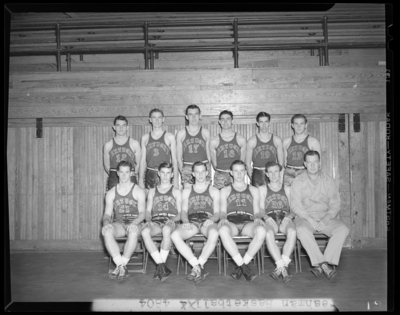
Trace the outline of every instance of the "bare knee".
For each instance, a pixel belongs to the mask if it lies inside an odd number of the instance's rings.
[[[174,231],[170,234],[171,241],[172,239],[175,243],[175,241],[180,239],[180,236],[178,231],[176,230]]]
[[[275,231],[274,233],[273,229],[270,228],[266,230],[266,240],[269,242],[274,242],[275,240]]]
[[[265,239],[266,235],[266,231],[264,227],[259,225],[260,226],[256,226],[254,230],[254,236],[259,239]]]
[[[208,230],[207,237],[208,239],[213,240],[217,240],[219,235],[219,233],[217,229],[215,228],[211,228]]]
[[[222,239],[223,238],[230,237],[230,228],[228,226],[224,225],[222,225],[218,230],[218,232]]]
[[[287,238],[296,238],[296,229],[293,227],[289,227],[287,230]]]
[[[163,227],[162,232],[163,237],[170,237],[172,232],[172,231],[171,227],[166,225],[166,226]]]

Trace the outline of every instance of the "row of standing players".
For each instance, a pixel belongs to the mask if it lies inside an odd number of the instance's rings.
[[[256,117],[259,133],[248,140],[232,131],[233,114],[228,111],[222,111],[218,118],[223,132],[211,140],[209,131],[199,126],[200,110],[196,105],[190,105],[186,110],[186,118],[189,122],[188,127],[178,132],[177,137],[162,130],[164,119],[162,110],[153,109],[149,114],[152,131],[142,137],[141,153],[139,143],[127,136],[128,126],[126,118],[119,115],[114,121],[115,138],[104,145],[104,166],[109,175],[105,214],[103,218],[103,233],[106,247],[117,266],[110,274],[110,278],[124,279],[129,275],[126,266],[136,247],[138,235],[142,234],[146,247],[157,265],[154,278],[163,281],[172,273],[165,264],[172,243],[193,268],[187,278],[199,284],[208,275],[203,266],[216,246],[218,236],[237,266],[231,276],[238,280],[242,275],[250,282],[256,277],[248,265],[265,240],[269,252],[273,258],[277,267],[271,274],[274,279],[288,282],[292,277],[288,268],[297,236],[310,257],[313,267],[311,271],[317,276],[325,274],[331,281],[337,272],[328,265],[338,265],[341,249],[349,231],[343,223],[335,218],[340,210],[340,197],[334,180],[320,170],[320,142],[306,134],[307,120],[304,115],[294,115],[291,121],[295,134],[282,142],[280,138],[269,133],[270,115],[264,112],[259,113]],[[200,232],[208,239],[197,259],[184,241]],[[253,238],[244,256],[241,256],[232,236],[243,235]],[[331,237],[325,252],[321,253],[312,235],[313,231],[320,231]],[[286,234],[287,238],[281,254],[273,238],[278,231]],[[128,236],[122,257],[115,237]],[[139,185],[135,185],[134,166],[135,157],[139,161]],[[159,252],[151,237],[161,233],[163,237]],[[210,185],[210,160],[215,168],[214,187]],[[184,191],[178,189],[178,171],[180,170]],[[295,177],[295,192],[290,193],[290,186]],[[251,180],[252,186],[245,184],[246,172]],[[294,194],[296,201],[291,200]]]

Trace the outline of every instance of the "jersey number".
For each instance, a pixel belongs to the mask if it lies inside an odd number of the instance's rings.
[[[303,158],[303,153],[298,151],[299,152],[294,152],[292,155],[293,158],[291,159],[296,160],[302,160]]]
[[[224,158],[229,158],[227,157],[233,158],[235,156],[235,152],[234,150],[230,150],[228,155],[228,150],[224,150],[223,152],[224,156]]]
[[[246,201],[246,199],[236,199],[236,205],[239,207],[245,207],[247,206]]]
[[[199,146],[199,144],[193,144],[195,145],[190,145],[188,146],[189,150],[189,153],[198,153],[198,150],[197,150]]]
[[[126,157],[127,159],[127,154],[117,154],[116,157],[116,162],[119,163],[121,161],[125,161]]]
[[[168,202],[164,202],[166,203],[161,204],[163,203],[159,203],[158,211],[162,211],[163,210],[168,211],[169,209]]]
[[[268,159],[270,156],[270,152],[268,151],[261,151],[261,159]]]
[[[154,152],[153,156],[158,156],[159,155],[159,151],[156,147],[153,152]]]

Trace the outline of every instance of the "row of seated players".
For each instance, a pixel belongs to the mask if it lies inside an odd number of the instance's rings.
[[[282,279],[284,283],[290,281],[292,276],[288,268],[297,237],[301,242],[311,260],[313,274],[318,277],[323,274],[331,281],[337,273],[330,265],[338,265],[344,241],[349,233],[347,226],[336,218],[340,210],[340,196],[334,180],[321,170],[320,157],[318,151],[308,151],[304,156],[305,171],[294,180],[290,188],[283,185],[280,174],[282,167],[278,162],[269,162],[265,165],[266,175],[270,181],[267,185],[255,187],[245,183],[246,165],[242,160],[235,160],[230,167],[230,174],[233,178],[233,182],[220,190],[211,186],[207,180],[207,165],[199,160],[192,165],[192,174],[195,183],[184,188],[182,192],[171,184],[173,173],[173,165],[168,162],[161,163],[158,169],[159,185],[148,192],[146,201],[146,191],[131,182],[132,166],[128,161],[121,161],[117,167],[118,184],[107,192],[102,232],[106,247],[116,266],[109,276],[120,281],[126,279],[129,275],[126,265],[129,261],[136,247],[139,235],[142,235],[146,248],[157,265],[154,278],[163,281],[169,277],[172,271],[165,265],[172,243],[193,268],[186,279],[199,283],[204,280],[208,274],[204,266],[216,246],[219,236],[224,247],[237,265],[231,276],[237,280],[243,275],[247,281],[252,281],[256,276],[248,265],[264,242],[277,267],[270,275],[277,280]],[[184,241],[199,233],[203,234],[207,239],[198,259]],[[242,257],[232,237],[239,235],[252,238],[246,253]],[[321,252],[313,236],[313,231],[319,231],[330,237],[325,253]],[[286,234],[286,241],[281,252],[275,242],[274,236],[278,231]],[[122,256],[115,238],[127,236]],[[162,234],[162,241],[159,252],[153,241],[152,236]]]
[[[225,110],[219,114],[219,123],[221,127],[221,133],[212,139],[208,130],[200,126],[201,114],[200,108],[196,105],[189,105],[186,109],[185,116],[188,122],[188,126],[179,131],[176,136],[163,130],[164,114],[161,109],[152,109],[149,114],[149,121],[152,127],[151,132],[144,134],[141,139],[141,144],[128,135],[128,120],[123,116],[116,116],[113,128],[116,133],[115,137],[104,144],[103,155],[104,167],[109,176],[107,185],[109,190],[118,183],[116,167],[120,161],[126,160],[132,163],[134,174],[131,180],[146,190],[154,187],[159,183],[158,166],[165,161],[171,162],[174,167],[174,187],[179,187],[178,178],[180,173],[184,188],[193,183],[192,172],[192,165],[197,161],[203,161],[207,166],[208,172],[207,181],[211,181],[211,164],[215,171],[213,185],[219,189],[230,185],[232,181],[229,171],[230,166],[234,160],[241,160],[246,163],[247,173],[253,186],[265,185],[265,164],[270,161],[276,161],[286,170],[282,173],[284,185],[290,186],[294,178],[304,172],[303,157],[304,153],[310,150],[321,152],[319,140],[307,134],[307,118],[301,114],[294,115],[291,119],[291,126],[294,131],[294,135],[283,140],[270,132],[270,114],[261,111],[256,117],[256,125],[260,130],[247,141],[244,137],[233,130],[233,112]]]

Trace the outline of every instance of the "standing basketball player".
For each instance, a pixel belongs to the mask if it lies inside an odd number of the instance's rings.
[[[181,191],[170,183],[173,173],[173,167],[171,163],[167,162],[162,162],[158,168],[158,175],[160,179],[160,184],[154,188],[150,188],[147,198],[146,225],[143,229],[142,236],[146,247],[151,256],[157,264],[156,270],[154,275],[154,279],[159,279],[163,281],[171,275],[171,270],[165,265],[171,246],[171,240],[170,235],[175,229],[180,220],[181,204]],[[162,234],[162,240],[159,252],[151,236]]]
[[[135,167],[136,163],[140,161],[141,149],[138,141],[128,136],[128,129],[129,131],[128,120],[123,116],[119,115],[114,120],[113,130],[117,133],[114,138],[105,143],[103,150],[103,161],[104,167],[108,175],[107,190],[109,190],[118,184],[118,179],[116,167],[120,161],[129,161],[132,165],[132,177],[131,179],[133,183],[137,184],[137,176],[139,171],[139,167]]]
[[[216,223],[219,219],[220,195],[219,190],[211,186],[206,180],[208,173],[206,164],[202,162],[196,162],[192,167],[195,180],[194,184],[189,186],[182,191],[182,209],[181,216],[182,224],[172,233],[171,238],[177,249],[185,258],[193,268],[191,272],[187,277],[188,280],[193,280],[197,284],[204,280],[208,274],[203,267],[215,248],[218,240],[218,232]],[[207,239],[199,258],[196,258],[190,248],[184,241],[188,239],[201,232]]]
[[[145,217],[145,193],[139,186],[131,182],[131,176],[133,172],[131,163],[127,161],[122,161],[116,166],[119,183],[107,192],[105,198],[106,203],[105,207],[105,211],[102,222],[103,223],[102,234],[104,238],[105,246],[108,252],[116,265],[116,269],[108,275],[113,279],[118,278],[118,281],[124,280],[129,274],[126,266],[136,248],[137,242],[142,229],[142,222]],[[120,250],[115,238],[123,237],[127,236],[127,240],[125,244],[122,257],[120,254]]]
[[[201,112],[199,107],[193,104],[188,106],[185,112],[185,116],[189,123],[188,126],[178,132],[176,137],[177,147],[177,162],[182,179],[183,188],[187,188],[188,186],[193,184],[192,171],[192,167],[195,162],[201,161],[207,165],[208,174],[206,180],[208,183],[212,179],[209,172],[211,171],[209,146],[210,138],[210,131],[200,126],[199,122],[201,118]]]
[[[224,247],[237,265],[236,269],[231,275],[234,279],[238,280],[243,273],[246,280],[250,282],[256,277],[248,265],[252,259],[260,249],[266,237],[265,223],[261,219],[259,195],[259,190],[255,187],[246,184],[244,180],[246,173],[246,166],[243,161],[237,160],[232,163],[230,172],[233,177],[233,183],[229,186],[221,189],[221,210],[219,228],[220,237]],[[248,247],[247,251],[243,258],[240,254],[237,246],[233,239],[236,235],[247,236],[253,238]]]
[[[316,151],[321,155],[321,150],[319,141],[315,138],[308,135],[307,132],[307,120],[306,116],[299,114],[295,114],[291,119],[291,125],[294,131],[294,135],[291,137],[285,138],[283,142],[284,156],[285,163],[286,167],[284,173],[284,185],[290,186],[295,178],[305,171],[303,156],[307,151],[312,150]]]
[[[178,171],[176,155],[176,148],[175,137],[170,133],[163,131],[162,127],[164,122],[164,115],[162,110],[158,109],[152,109],[149,114],[149,120],[152,126],[152,131],[148,134],[143,134],[141,141],[142,154],[141,154],[139,178],[139,185],[144,189],[148,190],[155,187],[159,184],[159,172],[158,167],[161,163],[166,162],[172,163],[174,171],[173,176],[174,186],[179,189],[178,176]]]
[[[219,116],[219,123],[222,129],[221,133],[216,137],[212,138],[210,142],[210,152],[212,163],[215,169],[214,178],[214,187],[220,189],[230,185],[232,181],[230,173],[230,167],[233,161],[238,160],[245,161],[246,147],[246,139],[242,136],[233,131],[232,127],[233,123],[233,113],[227,110],[223,110]]]
[[[247,141],[246,150],[246,163],[248,175],[251,180],[251,184],[256,187],[266,185],[265,168],[265,164],[270,161],[277,162],[283,166],[284,164],[284,160],[283,147],[281,138],[269,132],[270,124],[270,115],[265,112],[261,112],[256,116],[257,125],[259,128],[259,133],[253,136]],[[253,163],[253,166],[250,164]]]

